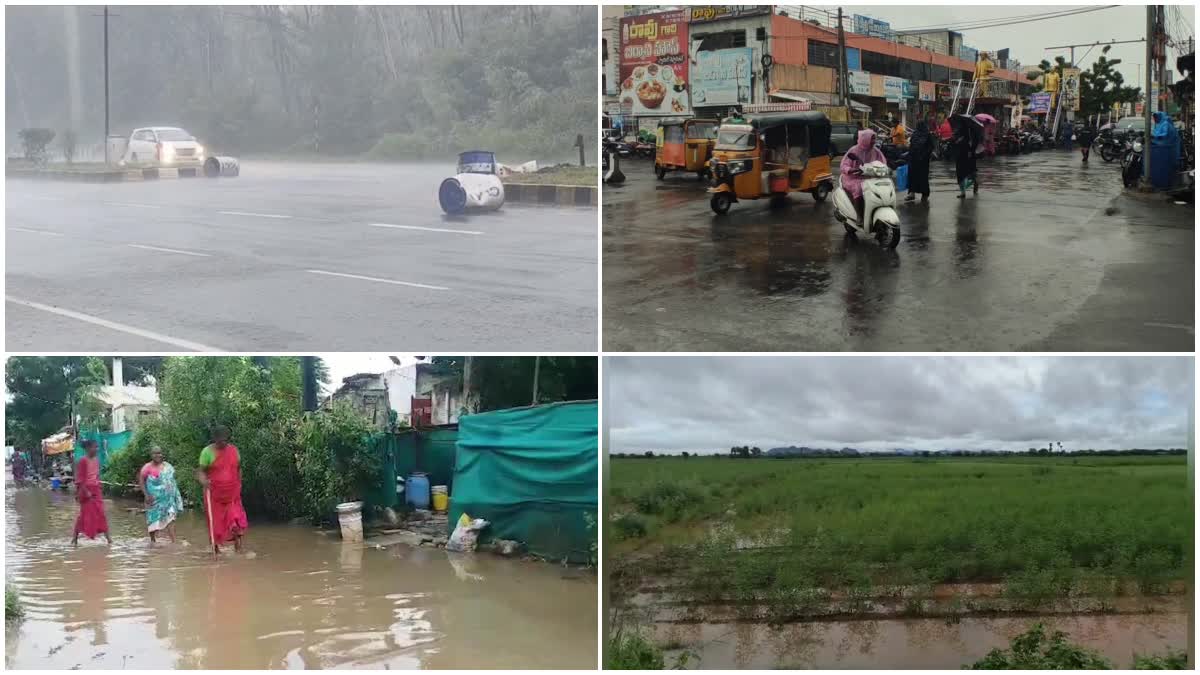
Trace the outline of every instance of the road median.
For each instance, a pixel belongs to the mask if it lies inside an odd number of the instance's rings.
[[[142,168],[138,169],[118,168],[30,167],[21,167],[7,166],[6,177],[75,182],[102,183],[126,182],[197,177],[200,171],[195,168]]]

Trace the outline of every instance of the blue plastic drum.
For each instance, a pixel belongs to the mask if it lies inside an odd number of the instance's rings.
[[[427,510],[430,508],[431,493],[430,484],[427,476],[422,473],[414,473],[408,479],[406,483],[406,501],[415,508]]]

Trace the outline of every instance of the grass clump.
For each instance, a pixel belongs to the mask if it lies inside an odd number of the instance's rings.
[[[10,622],[18,620],[24,615],[24,610],[17,591],[12,585],[6,583],[5,590],[5,618],[6,622]]]
[[[608,660],[605,666],[605,670],[661,670],[665,668],[665,662],[662,650],[638,633],[627,633],[620,631],[609,640]]]

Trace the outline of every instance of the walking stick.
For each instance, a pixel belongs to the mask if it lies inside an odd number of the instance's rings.
[[[205,489],[205,496],[206,516],[211,545],[214,557],[215,559],[218,555],[218,551],[215,539],[215,533],[214,529],[211,496],[211,490],[206,486]]]

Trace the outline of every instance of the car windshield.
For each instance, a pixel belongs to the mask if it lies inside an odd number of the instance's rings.
[[[1117,128],[1124,130],[1135,128],[1144,128],[1145,120],[1141,118],[1123,118],[1117,122]]]
[[[722,128],[719,132],[717,140],[717,148],[732,150],[746,150],[753,149],[755,145],[753,132],[749,129],[726,129]]]
[[[160,141],[188,141],[193,140],[193,137],[185,131],[181,129],[160,129],[156,131],[157,136]]]

